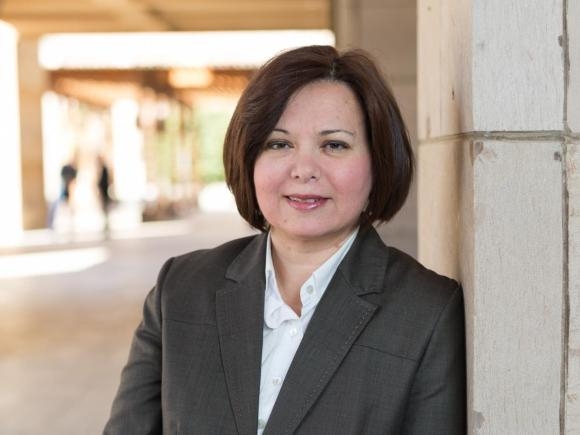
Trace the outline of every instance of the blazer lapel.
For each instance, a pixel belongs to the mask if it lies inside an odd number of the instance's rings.
[[[290,434],[294,432],[324,389],[359,335],[364,329],[378,307],[358,296],[378,291],[382,286],[386,264],[384,247],[373,228],[360,234],[330,283],[310,323],[292,363],[269,419],[264,435],[275,434]]]
[[[264,265],[266,236],[262,235],[255,238],[232,263],[226,274],[226,285],[216,293],[216,316],[222,359],[230,399],[239,435],[255,434],[257,430],[259,390],[261,363],[261,354],[263,331],[263,314],[265,279],[264,274]]]

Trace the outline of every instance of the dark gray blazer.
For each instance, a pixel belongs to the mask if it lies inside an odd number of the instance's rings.
[[[410,257],[383,244],[373,228],[361,232],[335,274],[313,317],[287,374],[264,434],[361,435],[366,434],[453,435],[466,433],[464,320],[461,288],[456,282],[427,270]],[[211,250],[198,251],[168,260],[160,273],[157,284],[147,297],[141,324],[138,328],[104,434],[132,435],[159,434],[256,435],[257,429],[265,280],[264,271],[266,234],[233,241]]]

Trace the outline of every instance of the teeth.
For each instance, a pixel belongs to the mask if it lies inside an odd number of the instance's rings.
[[[311,198],[303,199],[290,196],[290,200],[297,202],[308,203],[313,203],[317,202],[317,199]]]

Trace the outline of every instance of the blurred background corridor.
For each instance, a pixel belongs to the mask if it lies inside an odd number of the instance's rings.
[[[96,434],[102,431],[127,353],[131,336],[139,321],[143,301],[165,259],[254,232],[238,216],[231,196],[224,183],[221,157],[223,136],[239,96],[255,69],[279,51],[300,45],[323,44],[366,47],[384,65],[408,123],[413,140],[416,136],[416,2],[320,0],[125,0],[121,1],[65,0],[0,0],[0,183],[3,204],[0,221],[0,435],[58,434],[63,435]],[[380,229],[383,238],[413,255],[417,254],[415,187],[407,206],[393,223]]]

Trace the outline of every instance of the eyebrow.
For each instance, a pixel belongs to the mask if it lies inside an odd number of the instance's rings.
[[[348,130],[340,129],[331,129],[329,130],[322,130],[319,134],[320,136],[324,136],[336,133],[344,133],[354,137],[355,133]],[[287,130],[280,128],[274,128],[273,131],[281,132],[282,133],[287,134],[291,134]]]
[[[336,133],[345,133],[349,135],[354,137],[355,135],[355,133],[347,130],[341,129],[334,129],[330,130],[324,130],[320,132],[321,137],[322,136],[331,134]]]

